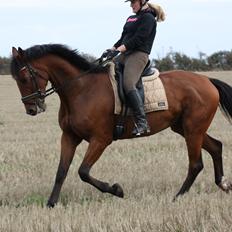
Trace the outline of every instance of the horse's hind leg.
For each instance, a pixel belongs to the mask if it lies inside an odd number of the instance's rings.
[[[222,178],[224,174],[223,171],[222,154],[222,143],[206,134],[204,138],[203,144],[202,147],[203,148],[207,151],[208,151],[211,156],[213,160],[214,169],[215,175],[215,182],[218,186],[221,182]]]
[[[189,134],[187,129],[186,131],[185,129],[185,133],[182,124],[182,122],[178,122],[180,123],[173,124],[171,127],[172,130],[177,133],[181,135],[185,138],[188,151],[189,161],[189,167],[187,176],[181,188],[175,197],[174,200],[180,195],[182,195],[190,189],[190,188],[197,176],[203,168],[202,156],[201,151],[202,142],[203,138],[202,134],[195,133],[191,131]]]
[[[117,184],[115,184],[111,186],[107,183],[98,180],[92,177],[89,173],[91,168],[94,164],[99,158],[108,144],[102,141],[101,142],[96,139],[92,139],[89,144],[88,148],[83,161],[79,169],[79,175],[82,181],[84,181],[92,185],[102,192],[107,192],[119,197],[123,197],[124,196],[122,188]]]
[[[181,188],[177,194],[175,198],[179,196],[180,195],[182,195],[188,191],[192,185],[197,176],[203,168],[203,164],[202,160],[201,149],[203,138],[202,134],[197,134],[199,133],[194,134],[190,133],[187,135],[185,135],[185,138],[187,146],[189,159],[189,164],[188,173],[186,178]]]
[[[208,151],[211,156],[213,160],[214,169],[215,175],[215,183],[224,191],[229,192],[229,190],[232,190],[232,183],[228,181],[224,178],[223,166],[222,157],[222,143],[219,141],[211,137],[207,134],[206,134],[204,138],[204,139],[202,147],[203,148],[207,151]]]

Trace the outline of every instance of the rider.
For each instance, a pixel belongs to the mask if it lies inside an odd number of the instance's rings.
[[[123,77],[123,83],[126,96],[129,105],[132,109],[135,122],[135,127],[131,133],[138,136],[151,131],[147,122],[142,99],[136,87],[137,82],[138,82],[145,67],[148,62],[153,43],[156,33],[156,21],[164,21],[164,13],[159,5],[156,5],[148,3],[149,0],[126,0],[125,2],[130,1],[130,5],[132,9],[135,14],[128,17],[122,31],[121,38],[116,42],[112,48],[108,50],[108,55],[111,57],[115,57],[118,53],[122,53],[115,60],[124,66]]]

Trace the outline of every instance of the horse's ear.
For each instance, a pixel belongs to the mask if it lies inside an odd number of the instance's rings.
[[[23,56],[24,52],[20,47],[18,47],[18,51],[15,47],[12,47],[12,53],[13,57],[19,60],[21,60],[19,59],[23,60]]]
[[[12,54],[14,58],[18,58],[20,56],[16,48],[14,47],[12,47]]]
[[[21,57],[23,57],[24,53],[24,50],[20,47],[18,47],[18,52]]]

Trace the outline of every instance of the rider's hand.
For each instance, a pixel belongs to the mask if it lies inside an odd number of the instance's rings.
[[[115,50],[110,50],[110,51],[107,56],[106,58],[109,60],[110,60],[117,56],[120,52],[121,51]]]
[[[121,52],[125,52],[127,50],[124,44],[121,45],[116,49]]]
[[[106,58],[107,60],[111,60],[112,59],[120,53],[121,52],[115,49],[106,49],[108,50],[104,51],[101,57],[102,59]]]
[[[103,53],[101,57],[102,58],[107,58],[110,53],[111,53],[111,49],[106,49]]]

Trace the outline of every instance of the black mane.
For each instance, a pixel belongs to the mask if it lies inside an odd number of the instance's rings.
[[[93,63],[92,63],[85,58],[79,54],[77,50],[73,50],[64,45],[58,44],[46,44],[42,45],[36,45],[29,48],[25,50],[24,51],[25,60],[29,62],[40,58],[46,55],[50,54],[58,56],[62,58],[70,63],[75,66],[84,71],[86,71],[90,70],[91,73],[107,72],[107,67],[105,67],[99,66]],[[11,71],[12,75],[17,74],[18,70],[17,63],[15,59],[13,58],[11,62]]]

